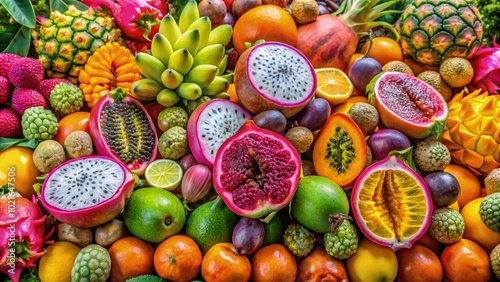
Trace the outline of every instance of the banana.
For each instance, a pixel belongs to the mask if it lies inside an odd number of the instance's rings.
[[[143,78],[139,80],[138,80],[133,83],[131,87],[131,91],[132,95],[140,100],[145,101],[150,101],[154,100],[156,96],[164,87],[162,84],[157,82],[156,80],[148,78]]]
[[[211,96],[219,94],[228,90],[230,84],[229,84],[228,80],[222,77],[218,76],[216,76],[212,82],[207,86],[204,88],[202,88],[202,94],[205,95]]]
[[[192,68],[186,76],[184,81],[186,82],[190,82],[198,84],[201,88],[208,86],[213,80],[216,76],[218,71],[217,67],[212,65],[204,64],[205,65],[200,65],[193,68]]]
[[[227,79],[229,83],[232,84],[234,83],[234,73],[230,72],[232,73],[228,73],[221,75],[217,75],[219,76],[226,79],[226,81]]]
[[[160,33],[156,33],[153,38],[152,40],[151,47],[151,51],[152,55],[158,59],[163,63],[165,67],[168,65],[168,61],[170,56],[173,52],[173,50],[172,46],[168,40],[164,35]]]
[[[177,39],[182,33],[179,28],[174,18],[169,14],[168,14],[166,15],[165,15],[160,23],[159,28],[159,33],[160,33],[166,37],[169,41],[171,45],[173,45]]]
[[[147,53],[141,52],[136,54],[135,59],[136,66],[139,70],[145,77],[153,79],[161,83],[161,74],[166,68],[164,64],[158,59],[152,55]]]
[[[207,16],[203,16],[194,21],[188,28],[187,31],[191,30],[198,29],[200,33],[200,49],[206,46],[208,41],[209,35],[212,27],[210,18]]]
[[[215,66],[219,66],[225,54],[225,48],[223,44],[211,44],[213,45],[209,45],[198,51],[198,53],[194,56],[193,67],[204,64],[214,65]]]
[[[169,59],[168,65],[168,69],[172,69],[175,70],[183,75],[187,74],[191,68],[193,63],[193,57],[189,52],[187,49],[183,48],[184,49],[180,49],[173,52]]]
[[[224,44],[224,46],[227,46],[231,40],[233,30],[231,25],[227,24],[222,24],[211,30],[207,44],[208,45],[220,43],[218,44]]]
[[[227,54],[226,53],[218,66],[219,72],[218,70],[218,75],[222,75],[225,71],[227,67],[228,60],[228,56],[230,56]]]
[[[179,27],[181,32],[184,33],[192,23],[200,17],[198,8],[198,4],[196,0],[189,0],[187,4],[184,7],[179,17]]]
[[[198,29],[194,29],[194,30],[187,31],[180,36],[174,44],[173,46],[173,50],[175,51],[184,48],[188,50],[190,54],[194,57],[198,51],[198,50],[200,43],[200,33]]]
[[[160,104],[165,107],[170,107],[174,105],[178,102],[180,101],[180,96],[174,91],[167,88],[164,88],[164,89],[160,91],[156,97],[156,101]]]
[[[186,82],[182,82],[176,90],[177,94],[182,98],[186,99],[187,100],[194,100],[198,98],[202,95],[202,90],[200,86],[195,83]]]
[[[170,89],[174,89],[178,87],[183,81],[184,79],[183,75],[175,70],[171,69],[167,69],[162,73],[161,78],[161,80],[164,86]]]

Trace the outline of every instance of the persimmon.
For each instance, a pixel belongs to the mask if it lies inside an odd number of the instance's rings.
[[[154,270],[153,261],[154,249],[150,244],[136,237],[124,237],[112,244],[108,251],[111,258],[111,266],[110,279],[114,282],[122,281],[142,275],[151,274]]]
[[[301,261],[298,266],[298,275],[297,280],[298,282],[313,281],[332,281],[345,282],[349,281],[346,269],[342,261],[334,258],[327,253],[324,248],[317,247],[303,259]]]
[[[489,255],[480,245],[469,239],[462,238],[458,241],[447,246],[446,247],[441,254],[440,259],[442,266],[443,266],[444,276],[447,281],[454,282],[467,282],[471,281],[480,282],[484,282],[489,281],[491,274]]]
[[[251,261],[252,269],[252,273],[251,277],[254,282],[268,282],[276,281],[291,282],[295,281],[297,272],[297,263],[293,255],[284,245],[278,244],[272,244],[261,248],[254,254]]]
[[[443,278],[443,272],[439,258],[434,252],[427,248],[418,244],[414,244],[411,248],[399,250],[397,254],[398,264],[398,270],[397,277],[398,281],[411,281],[416,282],[420,281],[425,282],[441,282]]]
[[[251,263],[247,256],[238,254],[232,243],[222,242],[224,243],[219,243],[212,246],[203,257],[201,268],[201,273],[204,281],[209,282],[243,281],[248,281],[251,276]]]

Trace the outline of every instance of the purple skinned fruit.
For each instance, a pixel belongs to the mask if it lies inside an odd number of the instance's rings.
[[[265,232],[264,225],[259,219],[254,219],[243,217],[236,225],[233,230],[232,239],[232,243],[237,251],[241,255],[249,255],[255,252],[262,244],[265,236]]]
[[[380,160],[386,158],[391,151],[402,150],[409,148],[411,144],[408,138],[404,134],[397,130],[393,129],[381,129],[372,134],[367,141],[367,144],[371,151],[374,158]]]
[[[354,87],[361,92],[365,94],[367,85],[368,85],[373,77],[382,72],[382,67],[380,63],[376,60],[368,57],[364,57],[354,62],[349,71],[348,75],[352,82]]]

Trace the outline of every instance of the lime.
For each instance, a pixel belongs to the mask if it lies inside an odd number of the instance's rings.
[[[343,189],[337,184],[326,177],[314,175],[302,177],[291,203],[291,215],[296,221],[305,227],[317,233],[326,233],[331,231],[331,225],[328,219],[330,215],[341,213],[348,214],[349,210],[349,201]]]
[[[137,237],[146,241],[154,243],[160,242],[171,236],[180,232],[186,221],[186,216],[183,204],[173,193],[164,189],[155,187],[146,187],[134,191],[125,207],[123,214],[125,223],[128,230]]]
[[[282,220],[279,211],[268,223],[264,223],[265,234],[264,239],[262,246],[264,246],[272,244],[277,243],[281,240],[284,233],[284,229]]]
[[[215,200],[207,202],[196,208],[189,217],[186,224],[186,235],[193,239],[200,247],[205,254],[210,247],[218,243],[225,242],[231,242],[233,230],[238,220],[238,216],[227,207],[219,196]]]
[[[152,162],[146,167],[145,174],[145,179],[150,186],[166,189],[170,191],[174,190],[180,183],[182,179],[183,173],[182,167],[176,161],[169,159],[159,159]]]

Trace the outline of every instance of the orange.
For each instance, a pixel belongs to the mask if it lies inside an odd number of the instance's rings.
[[[202,252],[194,240],[187,236],[183,235],[174,235],[163,241],[157,248],[154,254],[154,267],[159,276],[170,281],[189,281],[195,279],[200,272],[202,259]]]
[[[37,181],[36,177],[40,175],[41,173],[36,167],[33,162],[33,150],[23,147],[13,146],[15,147],[10,147],[0,152],[0,186],[8,184],[17,192],[22,196],[31,200],[31,198],[35,193],[33,186]]]
[[[388,37],[376,37],[372,39],[371,46],[368,52],[368,56],[376,60],[383,66],[389,62],[394,61],[403,61],[403,52],[401,47],[399,43],[393,39]],[[360,51],[363,55],[366,53],[370,45],[370,41],[367,41],[362,47]]]
[[[225,242],[221,243],[218,243],[214,245],[207,251],[202,260],[201,273],[204,281],[207,282],[247,281],[250,279],[252,270],[250,261],[247,256],[238,254],[233,244]]]
[[[484,198],[477,198],[466,204],[461,210],[461,214],[464,219],[465,225],[464,237],[473,241],[477,243],[483,247],[488,253],[491,252],[496,245],[500,244],[500,233],[494,231],[488,228],[483,222],[480,217],[479,212],[479,208],[481,203]]]
[[[335,68],[319,68],[315,69],[317,80],[317,89],[315,95],[316,98],[322,98],[328,101],[332,105],[336,105],[340,104],[344,102],[350,97],[353,92],[354,87],[349,77],[342,70]]]
[[[471,171],[464,167],[459,165],[454,164],[450,164],[443,170],[449,173],[456,177],[460,185],[460,189],[461,189],[459,197],[457,201],[460,209],[466,204],[472,200],[478,198],[481,194],[481,185],[478,179]]]
[[[489,256],[485,250],[479,245],[473,241],[463,238],[458,241],[445,247],[440,257],[441,263],[443,267],[445,279],[450,282],[468,282],[472,281],[477,282],[485,282],[489,280],[491,276],[491,271],[490,267]]]
[[[284,246],[280,244],[272,244],[259,249],[254,255],[251,262],[252,268],[252,273],[251,277],[254,282],[268,282],[276,281],[291,282],[295,281],[297,272],[297,263],[292,253]]]
[[[338,112],[342,113],[347,114],[351,106],[355,103],[359,102],[363,102],[368,103],[368,100],[366,96],[351,96],[344,102],[338,105],[333,106],[332,109],[332,114]]]
[[[263,5],[251,9],[238,18],[233,29],[233,45],[240,56],[246,49],[245,42],[254,43],[258,40],[273,41],[281,42],[293,46],[295,46],[297,42],[298,34],[296,23],[288,12],[279,6],[269,4]]]
[[[323,247],[317,247],[299,262],[298,270],[297,282],[316,281],[348,282],[349,281],[346,269],[342,261],[334,258],[327,253]]]
[[[402,61],[407,64],[411,68],[414,73],[415,76],[418,76],[421,72],[429,70],[437,71],[438,73],[439,69],[439,66],[431,66],[423,64],[414,60],[410,58],[404,58]]]
[[[80,111],[69,114],[62,118],[58,123],[59,127],[57,132],[53,139],[63,145],[65,140],[68,135],[75,131],[84,131],[89,132],[89,123],[88,123],[90,116],[90,112]]]
[[[420,245],[425,247],[432,251],[437,255],[439,255],[441,250],[441,245],[430,233],[429,229],[427,229],[427,230],[414,244]]]
[[[128,279],[142,275],[151,274],[154,270],[153,261],[154,249],[150,244],[136,237],[124,237],[112,244],[108,251],[111,258],[111,267],[110,278],[112,282],[125,281]]]
[[[429,282],[441,282],[443,278],[443,273],[440,261],[438,257],[434,252],[427,248],[418,244],[414,244],[410,249],[402,249],[397,252],[398,266],[397,281]]]
[[[451,208],[459,212],[460,212],[460,208],[457,200],[456,202],[455,202],[449,206]]]
[[[229,94],[230,98],[229,100],[233,102],[241,105],[239,98],[236,92],[234,84],[230,84],[228,89],[227,92]]]

